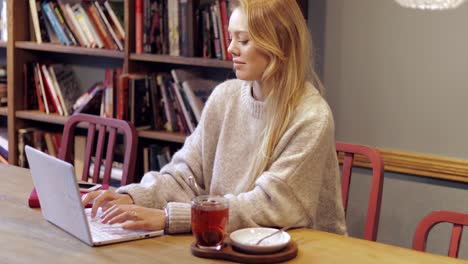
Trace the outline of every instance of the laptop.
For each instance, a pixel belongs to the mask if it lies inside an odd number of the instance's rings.
[[[75,175],[73,165],[42,152],[29,146],[25,146],[25,150],[34,184],[40,201],[43,215],[46,220],[57,226],[90,246],[96,246],[153,237],[164,235],[164,230],[153,231],[137,230],[125,230],[119,225],[113,225],[103,224],[99,221],[99,217],[92,219],[90,216],[91,208],[84,209],[81,200],[79,189]]]

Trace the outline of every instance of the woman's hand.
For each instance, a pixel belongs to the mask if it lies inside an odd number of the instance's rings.
[[[99,190],[88,193],[82,197],[82,202],[84,206],[92,202],[93,204],[91,213],[91,217],[94,218],[99,207],[102,207],[102,210],[105,211],[114,205],[119,204],[133,204],[133,200],[130,195],[126,194],[120,194],[113,191],[107,190]]]
[[[107,224],[123,223],[122,228],[127,229],[161,230],[165,228],[166,217],[164,210],[142,207],[143,206],[120,204],[115,204],[106,210],[105,210],[101,216],[102,223]]]

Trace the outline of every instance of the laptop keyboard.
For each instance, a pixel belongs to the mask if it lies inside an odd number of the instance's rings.
[[[131,235],[135,235],[145,233],[145,231],[139,230],[127,230],[122,228],[120,224],[116,224],[112,225],[106,224],[101,223],[100,216],[103,213],[100,207],[95,218],[91,218],[91,208],[86,208],[85,211],[88,221],[91,233],[94,241],[104,241],[118,239]]]

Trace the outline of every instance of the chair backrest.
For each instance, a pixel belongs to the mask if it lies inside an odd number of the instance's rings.
[[[413,249],[420,251],[425,251],[426,247],[426,244],[429,232],[436,224],[444,222],[453,224],[453,225],[448,253],[448,256],[451,257],[457,258],[458,256],[461,238],[462,236],[463,226],[468,226],[468,214],[464,213],[457,212],[451,211],[436,211],[432,212],[423,218],[418,225],[415,232],[413,242]]]
[[[76,127],[81,124],[88,129],[85,151],[83,159],[83,169],[82,180],[87,181],[90,175],[89,170],[93,155],[94,157],[94,167],[92,175],[92,182],[99,182],[101,164],[103,163],[103,159],[105,159],[103,179],[102,183],[106,185],[110,185],[111,176],[112,162],[114,159],[114,152],[117,133],[123,133],[124,139],[125,151],[123,159],[123,163],[121,185],[125,185],[133,182],[134,177],[138,138],[135,127],[129,122],[117,119],[107,118],[85,114],[78,114],[70,117],[67,121],[64,127],[61,145],[59,152],[59,158],[68,162],[73,163],[72,157]],[[96,129],[98,131],[96,149],[95,147]],[[103,157],[104,147],[107,147],[106,156]]]
[[[365,156],[371,163],[372,171],[372,180],[367,211],[366,224],[364,234],[364,239],[374,241],[376,241],[379,222],[383,184],[384,164],[379,152],[375,149],[365,146],[340,142],[336,142],[336,147],[337,153],[343,153],[342,180],[342,194],[343,204],[346,213],[348,202],[348,198],[351,180],[352,170],[354,159],[354,155],[357,154]]]

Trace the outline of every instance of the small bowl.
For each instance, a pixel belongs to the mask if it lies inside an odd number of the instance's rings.
[[[266,236],[274,232],[278,231],[278,229],[272,228],[245,228],[233,232],[230,234],[230,238],[234,247],[246,252],[251,253],[259,253],[263,254],[275,252],[280,250],[287,246],[291,239],[289,234],[283,231],[264,240],[258,245],[256,245],[257,241]]]

